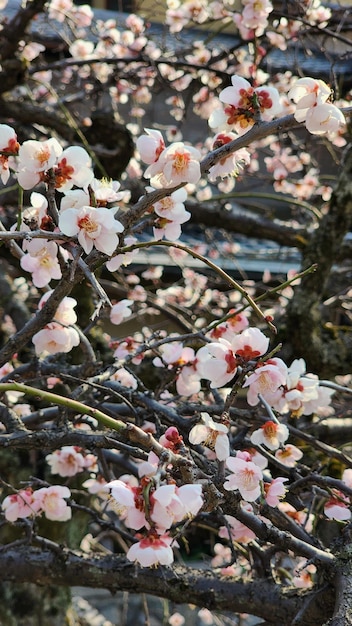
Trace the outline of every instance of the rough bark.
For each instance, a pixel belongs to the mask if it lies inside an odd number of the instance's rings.
[[[16,548],[10,546],[0,552],[0,565],[3,580],[13,582],[32,580],[38,585],[81,585],[89,587],[109,589],[112,593],[125,590],[131,593],[145,593],[166,598],[177,603],[188,602],[210,610],[238,612],[248,612],[276,624],[295,624],[295,626],[322,626],[327,616],[331,615],[333,606],[333,589],[327,586],[307,592],[283,589],[270,578],[247,583],[237,579],[221,578],[209,571],[187,567],[177,566],[173,568],[146,568],[142,570],[118,556],[87,557],[74,552],[62,549],[55,552],[43,547],[35,548],[24,545]]]
[[[332,268],[343,242],[344,237],[350,229],[352,220],[352,146],[347,151],[343,168],[338,181],[336,189],[331,199],[329,210],[323,217],[318,227],[313,233],[307,246],[303,250],[302,265],[304,269],[317,262],[317,271],[303,278],[300,286],[295,289],[295,293],[287,312],[286,336],[292,347],[292,356],[300,356],[305,358],[308,368],[322,376],[328,377],[332,370],[335,374],[346,372],[351,365],[351,352],[346,343],[346,338],[341,335],[333,334],[324,328],[324,320],[322,314],[322,303],[327,294],[326,289]]]
[[[344,539],[339,554],[337,554],[337,560],[335,568],[335,575],[333,583],[335,588],[336,595],[334,612],[332,617],[328,620],[325,626],[352,626],[352,597],[351,593],[352,577],[352,546],[350,533],[346,528],[344,535]]]

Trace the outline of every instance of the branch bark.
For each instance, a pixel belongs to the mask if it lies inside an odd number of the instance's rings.
[[[309,370],[316,372],[319,376],[328,378],[331,371],[335,374],[347,372],[352,364],[351,355],[341,334],[332,336],[323,328],[322,303],[324,298],[328,296],[325,292],[333,265],[338,255],[345,236],[351,227],[352,215],[352,146],[347,151],[344,165],[335,191],[332,196],[328,212],[322,219],[317,229],[313,232],[308,244],[303,248],[302,267],[309,267],[313,262],[318,264],[316,272],[303,278],[299,287],[295,289],[294,296],[287,310],[287,325],[285,334],[288,338],[292,348],[292,354],[283,356],[287,358],[299,355],[305,359]]]
[[[293,622],[302,608],[302,604],[306,604],[306,609],[295,626],[321,626],[328,615],[332,615],[333,595],[332,589],[317,589],[306,592],[284,589],[272,580],[266,579],[250,582],[229,578],[222,578],[210,571],[177,565],[172,568],[159,567],[141,569],[135,565],[126,561],[124,557],[114,555],[89,557],[79,553],[63,549],[54,551],[42,546],[38,548],[25,545],[14,547],[10,545],[0,551],[0,565],[3,581],[20,582],[32,581],[39,585],[47,585],[53,583],[57,585],[80,585],[88,587],[108,589],[112,592],[125,591],[132,593],[145,593],[168,599],[177,603],[183,603],[186,597],[188,602],[210,610],[238,612],[247,612],[270,621],[274,618],[276,624],[288,624]]]

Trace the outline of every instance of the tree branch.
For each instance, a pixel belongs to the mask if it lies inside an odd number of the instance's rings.
[[[0,553],[0,565],[3,581],[21,582],[32,581],[39,585],[76,585],[78,580],[82,586],[108,589],[112,592],[125,591],[132,593],[145,593],[168,599],[177,603],[188,602],[210,610],[240,612],[248,612],[248,606],[252,615],[271,620],[275,609],[276,622],[282,624],[291,624],[306,598],[313,598],[308,604],[303,621],[296,622],[297,626],[321,626],[323,619],[332,613],[333,602],[332,591],[329,589],[320,594],[318,589],[305,592],[283,589],[272,580],[266,579],[250,582],[230,578],[219,578],[218,574],[207,570],[178,566],[171,568],[140,568],[118,556],[87,556],[60,547],[60,551],[51,550],[41,545],[40,549],[23,545],[16,548],[10,545],[3,547]]]

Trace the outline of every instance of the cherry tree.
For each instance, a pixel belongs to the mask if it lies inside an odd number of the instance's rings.
[[[68,597],[53,594],[77,584],[166,598],[174,609],[170,624],[182,618],[175,609],[186,602],[199,608],[199,623],[242,623],[243,613],[259,618],[261,624],[308,626],[350,624],[352,456],[349,442],[351,382],[349,255],[352,202],[352,159],[348,141],[350,86],[335,69],[349,52],[348,13],[313,0],[278,9],[269,1],[242,0],[242,5],[194,0],[167,2],[164,38],[139,16],[97,19],[88,5],[76,6],[69,0],[31,0],[11,13],[3,0],[0,36],[1,69],[0,171],[3,201],[0,239],[2,244],[0,382],[1,571],[6,590],[29,582],[54,590],[44,615],[50,625],[64,623]],[[301,253],[296,269],[279,278],[264,271],[258,283],[225,270],[224,261],[238,256],[245,237],[268,241]],[[271,71],[272,54],[306,50],[309,41],[329,63],[330,76],[308,75],[300,68]],[[154,249],[163,250],[177,274],[148,261]],[[252,212],[257,201],[286,207],[287,220],[269,210]],[[10,602],[0,617],[22,624]],[[334,57],[330,42],[338,43],[348,51]],[[155,124],[150,121],[161,106],[168,114]],[[25,624],[37,623],[28,608]],[[219,35],[224,27],[233,29],[231,37]],[[334,165],[323,170],[327,153]],[[201,235],[190,239],[196,225]],[[145,266],[138,260],[147,251]]]

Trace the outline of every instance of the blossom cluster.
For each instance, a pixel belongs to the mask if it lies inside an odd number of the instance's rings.
[[[34,490],[30,486],[6,497],[2,503],[2,509],[7,520],[11,522],[30,517],[37,517],[44,514],[47,520],[64,522],[71,519],[72,512],[71,508],[66,501],[72,495],[68,487],[60,485],[53,485]]]
[[[172,481],[161,485],[158,469],[158,459],[154,453],[150,453],[148,462],[142,463],[139,468],[139,481],[134,481],[132,477],[125,477],[125,480],[117,479],[106,484],[104,490],[110,494],[109,500],[110,506],[119,516],[128,528],[138,531],[144,529],[144,535],[137,534],[136,541],[127,552],[127,558],[132,561],[136,561],[145,567],[160,563],[169,566],[173,561],[173,554],[172,547],[178,547],[170,532],[172,528],[186,520],[195,517],[203,506],[202,488],[200,484],[183,484],[179,487]],[[178,450],[183,441],[175,427],[170,427],[159,440],[167,448],[173,451]]]

